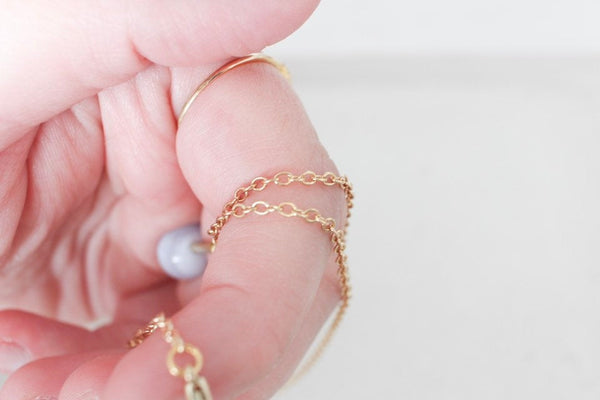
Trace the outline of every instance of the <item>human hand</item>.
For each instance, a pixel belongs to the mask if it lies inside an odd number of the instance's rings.
[[[131,352],[123,349],[131,334],[160,310],[170,315],[184,339],[202,349],[206,362],[202,374],[208,378],[215,398],[268,399],[284,383],[336,303],[339,297],[328,238],[312,225],[274,215],[237,220],[227,225],[202,279],[176,282],[164,276],[156,258],[156,243],[164,233],[200,219],[203,229],[210,225],[237,188],[254,178],[282,171],[336,171],[292,91],[273,67],[254,63],[230,72],[201,94],[178,129],[175,117],[196,86],[229,57],[244,55],[283,38],[304,21],[316,2],[192,2],[171,2],[15,2],[3,8],[0,37],[13,39],[1,46],[0,109],[0,301],[3,306],[33,312],[9,311],[0,312],[0,365],[6,369],[31,361],[12,375],[0,392],[0,400],[46,398],[73,399],[166,399],[181,395],[181,382],[168,374],[164,362],[168,347],[155,335]],[[343,224],[345,209],[341,191],[290,186],[283,191],[265,190],[260,198],[314,206]],[[93,333],[74,326],[107,317],[112,323]]]

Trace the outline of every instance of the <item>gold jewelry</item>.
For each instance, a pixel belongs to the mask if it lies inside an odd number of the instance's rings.
[[[186,400],[212,400],[212,397],[209,386],[205,378],[199,374],[203,366],[203,356],[199,349],[189,343],[185,343],[177,331],[175,330],[171,320],[166,318],[162,312],[151,320],[146,327],[139,329],[136,333],[133,339],[129,340],[129,346],[133,348],[139,345],[149,336],[158,329],[162,330],[163,334],[163,339],[172,346],[167,355],[166,363],[169,373],[173,376],[183,378],[185,382],[184,391],[186,396]],[[176,355],[185,354],[189,355],[194,359],[194,363],[181,368],[175,361]]]
[[[257,177],[248,186],[238,188],[234,194],[234,198],[225,205],[221,214],[211,226],[208,233],[211,237],[210,252],[214,252],[222,229],[232,216],[242,218],[251,213],[258,215],[273,213],[289,218],[296,217],[301,218],[310,223],[319,223],[323,231],[329,234],[336,257],[338,279],[341,289],[341,296],[337,311],[333,320],[317,348],[292,378],[290,382],[298,380],[314,365],[328,345],[339,326],[348,308],[351,296],[345,239],[354,196],[351,184],[346,177],[340,177],[331,172],[320,175],[310,171],[297,175],[285,171],[278,173],[271,178]],[[203,366],[203,356],[198,348],[184,341],[174,327],[171,320],[166,318],[162,312],[151,320],[149,324],[137,331],[135,335],[128,343],[130,348],[136,347],[159,328],[163,333],[163,339],[172,346],[167,355],[166,364],[170,374],[184,379],[185,383],[184,389],[187,400],[212,400],[209,386],[205,378],[199,374]],[[277,205],[273,205],[261,200],[255,201],[249,206],[243,203],[253,191],[260,192],[272,183],[279,186],[287,186],[293,183],[300,183],[308,186],[320,183],[326,186],[338,186],[344,191],[347,207],[347,217],[345,227],[338,229],[335,219],[325,217],[315,208],[302,209],[290,202],[283,202]],[[286,67],[272,58],[261,53],[255,53],[236,59],[224,65],[214,72],[198,86],[192,95],[184,105],[178,120],[178,126],[198,95],[215,80],[225,73],[241,65],[253,62],[265,62],[275,66],[284,77],[289,80],[290,76]],[[194,359],[194,364],[181,367],[176,364],[174,356],[186,353]],[[205,249],[207,244],[199,243],[194,245],[193,250]]]
[[[222,75],[229,71],[247,63],[260,62],[264,62],[272,65],[277,68],[280,73],[288,80],[291,78],[288,70],[282,63],[280,63],[271,57],[261,53],[253,53],[246,56],[235,59],[222,66],[214,72],[199,85],[191,96],[184,105],[178,119],[178,126],[181,125],[183,118],[188,111],[192,104],[199,94],[215,80]]]
[[[329,234],[336,257],[338,279],[341,289],[341,296],[335,317],[314,352],[298,370],[288,384],[298,380],[316,363],[330,342],[341,323],[349,306],[351,295],[351,287],[347,262],[345,238],[354,198],[352,186],[346,177],[340,177],[330,172],[320,175],[309,170],[299,175],[295,175],[289,172],[279,172],[271,178],[257,177],[247,186],[238,188],[234,193],[234,198],[225,205],[221,214],[211,226],[208,232],[212,239],[211,252],[215,250],[222,229],[231,217],[242,218],[249,214],[264,215],[275,213],[288,218],[301,218],[310,223],[318,223],[325,232]],[[159,314],[146,326],[138,330],[128,344],[132,349],[140,344],[157,329],[163,329],[164,339],[173,346],[167,357],[167,366],[171,375],[183,377],[186,382],[185,388],[187,400],[211,400],[209,387],[205,379],[198,375],[202,367],[202,356],[199,350],[193,346],[184,342],[174,328],[170,320],[164,318],[164,314]],[[344,227],[338,229],[335,219],[325,217],[315,208],[302,209],[290,202],[284,202],[274,205],[262,200],[255,201],[249,206],[244,203],[252,192],[260,192],[272,183],[278,186],[287,186],[293,183],[298,183],[308,186],[318,183],[328,186],[337,185],[343,190],[347,207],[347,219]],[[174,364],[175,354],[189,353],[195,360],[195,365],[181,368]]]
[[[234,194],[234,198],[225,205],[221,214],[211,226],[208,232],[212,239],[211,252],[215,250],[219,236],[223,227],[232,216],[239,218],[244,217],[251,213],[258,215],[265,215],[271,213],[277,213],[284,217],[296,217],[301,218],[310,223],[319,223],[322,229],[329,234],[336,257],[338,279],[341,289],[341,297],[336,314],[332,322],[315,351],[292,378],[289,383],[299,380],[314,365],[330,342],[334,334],[338,328],[348,308],[351,295],[351,286],[349,280],[349,271],[345,251],[346,245],[345,240],[349,219],[354,197],[352,187],[347,178],[337,176],[331,172],[320,175],[308,170],[298,176],[286,171],[278,173],[271,178],[257,177],[248,186],[238,188]],[[293,183],[300,183],[308,186],[320,183],[326,186],[338,186],[344,191],[347,207],[347,218],[345,226],[339,230],[336,226],[336,221],[332,218],[323,217],[319,211],[313,208],[301,209],[291,202],[284,202],[277,205],[273,205],[261,200],[253,202],[251,206],[243,204],[252,192],[259,192],[265,189],[270,183],[280,186],[287,186]]]

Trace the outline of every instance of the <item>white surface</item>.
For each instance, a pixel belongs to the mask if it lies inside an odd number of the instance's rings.
[[[338,167],[353,180],[358,195],[349,238],[349,253],[356,294],[347,322],[320,364],[301,384],[277,397],[282,400],[327,399],[598,399],[600,395],[600,124],[600,60],[522,60],[480,59],[398,59],[369,63],[315,60],[308,64],[288,62],[295,78],[294,83]]]
[[[276,52],[284,56],[343,55],[370,54],[438,53],[516,54],[547,53],[558,54],[600,51],[600,31],[598,20],[600,13],[600,2],[596,0],[436,0],[406,1],[374,0],[324,0],[312,17],[298,32],[278,46]]]

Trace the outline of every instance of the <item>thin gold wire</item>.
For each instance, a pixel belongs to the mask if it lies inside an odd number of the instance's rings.
[[[180,126],[184,117],[199,94],[209,86],[214,81],[224,74],[242,65],[257,62],[264,62],[272,65],[288,80],[290,80],[290,74],[286,66],[269,56],[262,53],[251,53],[250,55],[235,59],[216,70],[198,86],[194,92],[184,105],[178,119],[178,126]]]

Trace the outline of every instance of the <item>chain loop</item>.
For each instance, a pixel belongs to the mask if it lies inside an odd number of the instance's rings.
[[[252,211],[258,215],[265,215],[272,211],[271,210],[271,206],[267,203],[263,201],[257,201],[253,203],[251,207]]]
[[[258,177],[253,180],[251,184],[252,190],[257,191],[261,191],[265,188],[266,188],[270,180],[267,179],[263,177]]]
[[[285,217],[294,217],[298,215],[298,210],[294,203],[289,202],[279,203],[278,210],[279,214]]]
[[[299,180],[303,183],[307,185],[312,185],[316,183],[317,181],[317,176],[314,172],[310,171],[306,171],[300,176]]]
[[[184,377],[187,368],[191,368],[195,376],[200,372],[203,366],[203,356],[195,346],[183,342],[180,344],[173,344],[167,356],[167,366],[170,374],[176,377]],[[175,357],[176,355],[185,354],[192,356],[195,364],[192,366],[181,367],[176,364]]]
[[[229,220],[232,215],[240,219],[251,213],[258,215],[264,215],[275,212],[284,217],[290,218],[295,217],[301,218],[310,223],[318,223],[325,232],[329,233],[334,252],[341,297],[337,312],[329,328],[315,351],[290,381],[295,381],[305,374],[319,358],[329,343],[340,324],[347,310],[351,296],[351,287],[349,281],[349,272],[345,250],[345,238],[354,198],[352,187],[345,176],[338,176],[331,172],[320,175],[309,170],[299,175],[295,175],[290,172],[284,171],[276,174],[271,178],[260,177],[254,178],[249,186],[238,188],[234,193],[234,198],[225,205],[221,214],[207,232],[212,238],[211,250],[214,251],[222,229]],[[338,185],[343,191],[346,201],[347,211],[346,222],[341,230],[336,228],[336,221],[332,218],[322,216],[318,210],[313,208],[301,209],[291,202],[284,202],[274,205],[262,200],[256,201],[249,206],[244,203],[252,191],[258,192],[263,190],[271,183],[280,186],[288,186],[295,182],[308,186],[313,185],[319,182],[326,186]]]
[[[249,194],[249,190],[246,188],[241,188],[237,189],[234,196],[236,201],[240,202],[244,201],[248,196]]]
[[[343,190],[346,201],[347,208],[346,223],[345,227],[347,228],[351,214],[350,210],[354,206],[352,201],[354,197],[352,187],[345,176],[338,176],[331,172],[326,172],[323,176],[311,171],[306,171],[299,175],[295,175],[287,171],[283,171],[274,175],[271,179],[260,176],[253,179],[250,185],[238,188],[234,193],[233,199],[225,204],[221,214],[209,228],[208,233],[212,238],[212,243],[211,248],[214,249],[222,228],[233,215],[237,217],[242,217],[247,214],[242,215],[233,213],[235,205],[246,200],[252,191],[262,191],[271,183],[280,186],[287,186],[295,182],[309,186],[314,184],[320,182],[327,186],[337,185]]]
[[[172,376],[181,377],[186,382],[184,389],[187,400],[212,400],[210,389],[204,377],[200,376],[199,374],[203,366],[203,356],[199,349],[193,345],[185,342],[175,329],[171,320],[166,318],[163,312],[151,320],[146,327],[139,329],[136,333],[133,339],[129,341],[129,346],[133,348],[139,345],[148,337],[157,330],[162,330],[163,336],[163,340],[171,346],[166,358],[167,369]],[[181,367],[175,362],[176,355],[187,354],[191,356],[194,360],[193,364]]]
[[[277,185],[286,186],[292,183],[294,175],[289,172],[280,172],[275,175],[273,180]],[[282,180],[282,178],[283,177],[286,179]]]

